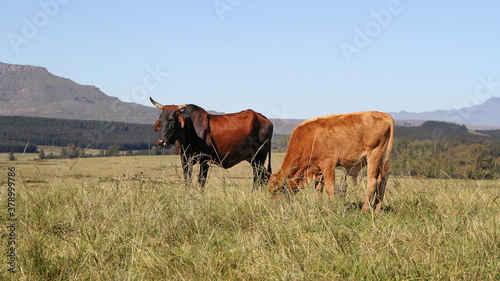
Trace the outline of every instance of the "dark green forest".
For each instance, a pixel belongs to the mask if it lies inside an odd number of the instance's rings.
[[[71,143],[75,144],[78,147],[100,149],[106,149],[112,145],[118,145],[122,151],[135,150],[146,150],[155,145],[159,134],[153,130],[154,124],[149,125],[102,121],[72,120],[49,118],[23,117],[16,116],[0,116],[0,152],[23,152],[28,142],[29,142],[26,152],[37,152],[37,145],[52,146],[59,146],[64,147]]]
[[[474,142],[462,140],[441,142],[429,140],[424,140],[412,141],[399,139],[395,141],[392,152],[390,161],[391,165],[390,169],[391,173],[401,175],[423,176],[431,178],[443,178],[480,179],[496,179],[500,178],[500,141],[482,141]]]
[[[500,179],[500,130],[491,130],[469,131],[466,126],[436,121],[428,121],[417,127],[397,127],[395,131],[395,141],[391,157],[391,173],[402,175],[415,175],[433,178],[443,177],[469,179]]]

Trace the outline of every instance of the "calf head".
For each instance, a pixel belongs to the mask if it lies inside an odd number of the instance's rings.
[[[273,199],[279,198],[285,191],[287,187],[287,185],[284,174],[281,172],[277,172],[279,173],[273,174],[271,175],[269,179],[269,192],[272,196]]]
[[[150,97],[151,102],[157,107],[162,110],[162,112],[159,117],[155,124],[154,130],[160,132],[160,137],[158,138],[157,145],[160,146],[167,146],[175,143],[180,130],[184,128],[185,124],[185,120],[181,113],[187,106],[186,104],[177,106],[175,105],[166,105],[164,106],[158,103],[151,98]]]

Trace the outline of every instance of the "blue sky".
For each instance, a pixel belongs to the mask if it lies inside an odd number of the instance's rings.
[[[251,108],[271,118],[310,118],[322,115],[369,110],[396,112],[402,110],[416,112],[456,108],[471,105],[471,101],[484,102],[487,97],[500,95],[500,43],[500,1],[283,1],[241,0],[177,1],[106,1],[41,0],[37,1],[3,1],[0,5],[0,62],[44,66],[52,73],[85,85],[95,85],[108,95],[150,106],[149,96],[164,104],[194,103],[205,108],[225,112],[234,112]],[[488,93],[474,99],[475,90],[485,78],[495,82]]]

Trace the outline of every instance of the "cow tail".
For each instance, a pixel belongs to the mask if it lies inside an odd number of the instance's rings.
[[[268,155],[268,169],[267,169],[269,177],[272,173],[271,164],[271,146],[270,144]]]
[[[268,148],[269,146],[268,157],[268,167],[267,172],[268,170],[268,177],[269,175],[269,178],[272,173],[271,162],[271,158],[272,142],[272,138],[274,126],[272,122],[270,121],[268,121],[270,124],[269,136],[268,141],[269,141]]]
[[[387,147],[386,154],[383,166],[382,173],[382,177],[385,179],[388,172],[390,164],[390,157],[392,149],[394,137],[394,132],[395,126],[394,121],[391,116],[390,133],[389,142]]]

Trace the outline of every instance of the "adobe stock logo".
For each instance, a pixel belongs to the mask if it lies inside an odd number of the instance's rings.
[[[150,66],[146,66],[145,69],[146,73],[139,84],[132,88],[128,97],[133,102],[139,102],[144,100],[149,96],[150,92],[160,87],[161,84],[168,78],[170,74],[161,70],[159,64],[154,67]],[[111,121],[107,121],[99,125],[101,126],[84,132],[85,136],[87,141],[95,145],[103,142],[104,137],[112,132],[116,129],[115,123]],[[115,98],[109,107],[108,111],[119,119],[124,120],[131,114],[131,107]],[[85,146],[85,143],[80,145]]]
[[[29,40],[34,38],[38,33],[40,29],[46,26],[49,22],[50,18],[53,18],[59,13],[61,5],[67,4],[70,0],[49,0],[45,1],[42,0],[38,1],[38,5],[41,9],[33,14],[31,19],[24,17],[20,18],[23,23],[20,34],[13,32],[9,32],[7,36],[12,47],[15,53],[18,54],[19,52],[19,48],[21,45],[29,43]]]
[[[391,23],[393,15],[396,15],[402,12],[403,8],[398,0],[392,0],[388,2],[386,9],[377,12],[373,11],[369,11],[373,18],[373,19],[365,24],[364,28],[362,29],[357,26],[354,28],[355,34],[353,40],[353,45],[345,42],[340,42],[339,46],[347,62],[350,63],[352,59],[351,58],[353,54],[360,54],[362,49],[368,47],[372,40],[372,39],[376,37],[381,33],[382,29],[387,27]]]
[[[244,1],[242,0],[217,0],[213,2],[213,6],[221,22],[222,21],[224,20],[224,16],[227,12],[231,12]]]
[[[478,83],[475,88],[474,94],[469,95],[464,99],[462,103],[453,105],[456,109],[453,111],[447,111],[442,118],[446,121],[460,124],[465,122],[473,113],[473,106],[479,105],[483,103],[493,96],[496,92],[496,88],[500,88],[500,81],[493,81],[493,75],[489,74],[486,78],[482,76],[478,76]]]
[[[144,101],[149,95],[149,91],[153,91],[153,90],[157,89],[164,80],[164,79],[168,78],[170,74],[168,72],[164,72],[160,70],[160,66],[157,64],[155,69],[149,66],[145,67],[148,74],[143,77],[142,81],[142,85],[135,86],[131,91],[131,97],[134,102]]]
[[[500,86],[500,81],[494,81],[491,73],[487,77],[481,76],[478,77],[478,83],[475,88],[474,93],[465,97],[462,103],[454,104],[455,110],[445,111],[442,117],[443,121],[459,124],[465,123],[474,113],[474,106],[482,104],[494,95]],[[433,130],[432,135],[433,140],[437,141],[444,142],[449,138],[442,128],[437,128]],[[456,126],[453,128],[456,129],[460,127]]]

